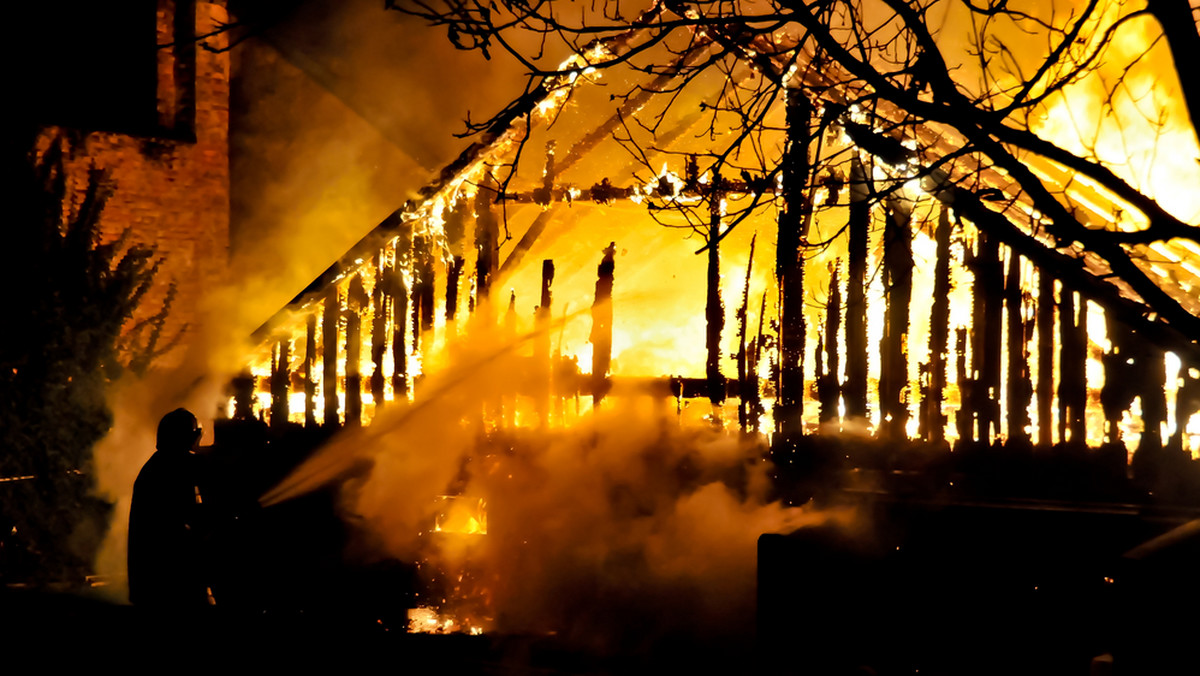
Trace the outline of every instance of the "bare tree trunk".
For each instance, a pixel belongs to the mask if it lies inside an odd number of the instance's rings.
[[[905,391],[908,382],[907,339],[912,290],[912,278],[913,262],[911,242],[912,235],[908,210],[894,201],[889,205],[885,228],[884,277],[886,300],[886,320],[881,349],[881,370],[879,389],[881,412],[881,434],[884,439],[895,441],[906,438],[906,427],[909,413],[905,399]]]
[[[935,232],[936,258],[934,274],[933,301],[931,312],[929,342],[930,361],[928,374],[929,386],[925,394],[923,405],[924,438],[933,443],[944,442],[946,417],[942,412],[942,406],[946,382],[947,354],[949,333],[950,257],[950,244],[952,229],[948,207],[942,207]]]
[[[323,425],[328,426],[335,426],[339,424],[338,377],[337,369],[339,353],[338,326],[341,313],[339,292],[335,284],[326,295],[322,321],[323,367],[322,390],[324,402],[324,416]]]
[[[1055,340],[1054,324],[1055,316],[1054,279],[1043,269],[1038,269],[1039,283],[1037,317],[1038,345],[1038,365],[1037,406],[1039,424],[1038,445],[1048,448],[1054,444],[1053,423],[1054,362]]]
[[[804,396],[803,355],[805,346],[803,228],[804,218],[811,208],[806,195],[811,171],[809,148],[812,141],[812,107],[805,94],[797,89],[788,89],[786,102],[787,144],[783,161],[783,191],[785,206],[778,223],[777,264],[776,274],[780,291],[780,368],[775,415],[776,429],[786,447],[803,435],[803,400]]]
[[[719,209],[715,201],[719,199],[714,189],[711,199],[715,202],[710,206],[710,223],[708,237],[706,288],[706,373],[708,396],[715,412],[725,399],[725,379],[720,369],[721,340],[724,324],[724,310],[720,288],[720,253],[719,240],[721,220]],[[719,175],[713,183],[719,183]]]
[[[867,341],[867,300],[865,291],[870,219],[870,205],[868,198],[867,177],[859,161],[855,158],[852,162],[849,215],[849,250],[846,316],[846,332],[847,362],[844,392],[847,418],[863,420],[867,417],[868,362]]]
[[[604,256],[598,267],[594,302],[592,308],[593,325],[589,339],[593,345],[592,368],[592,388],[593,406],[597,407],[608,391],[607,374],[611,360],[613,311],[612,302],[615,262],[615,241],[603,250]]]

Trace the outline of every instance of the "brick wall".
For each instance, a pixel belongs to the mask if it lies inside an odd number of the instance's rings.
[[[113,239],[129,227],[136,242],[153,245],[163,259],[154,290],[146,296],[136,320],[159,311],[172,281],[178,288],[167,323],[165,338],[198,321],[205,290],[226,281],[229,252],[229,55],[195,47],[192,36],[205,34],[229,18],[223,1],[159,0],[157,17],[159,43],[158,58],[158,129],[147,136],[46,127],[41,133],[38,148],[43,150],[56,138],[63,139],[67,149],[67,170],[74,197],[80,199],[86,186],[89,166],[105,170],[115,189],[101,217],[103,238]],[[207,39],[207,45],[219,49],[227,44],[224,35]]]

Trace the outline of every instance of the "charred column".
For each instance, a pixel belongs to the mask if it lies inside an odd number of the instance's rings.
[[[924,439],[933,443],[944,442],[946,417],[941,411],[946,381],[947,356],[949,329],[949,297],[951,289],[950,274],[950,243],[952,231],[949,208],[942,207],[935,232],[936,252],[933,293],[934,298],[930,317],[928,385],[923,402],[922,426]]]
[[[337,368],[339,352],[338,333],[340,313],[339,293],[335,284],[326,295],[322,320],[323,366],[322,388],[324,403],[324,426],[339,425],[338,376]]]
[[[593,406],[597,406],[608,391],[607,374],[611,360],[613,311],[612,302],[615,262],[615,241],[603,250],[604,256],[597,270],[597,281],[595,287],[595,297],[592,309],[593,324],[589,340],[593,345],[592,368],[592,386]]]
[[[393,292],[392,305],[392,349],[394,368],[392,379],[394,400],[401,401],[408,398],[407,360],[407,345],[406,340],[408,313],[408,289],[402,266],[398,260],[396,266],[390,270],[391,283]]]
[[[1136,340],[1127,326],[1112,313],[1107,313],[1105,317],[1106,323],[1106,335],[1112,347],[1101,357],[1104,370],[1104,384],[1099,395],[1107,426],[1107,442],[1112,443],[1120,442],[1122,435],[1119,425],[1124,413],[1131,405],[1137,394],[1138,371],[1142,366],[1136,363],[1133,356],[1134,346]]]
[[[955,415],[956,429],[960,444],[973,441],[974,419],[971,404],[974,398],[974,381],[970,377],[967,370],[967,358],[968,330],[963,327],[958,327],[955,332],[956,378],[959,389],[960,406]]]
[[[1027,445],[1029,441],[1027,427],[1029,423],[1028,407],[1031,399],[1032,390],[1027,346],[1028,336],[1023,315],[1020,258],[1015,251],[1010,250],[1005,291],[1005,303],[1008,320],[1007,329],[1008,346],[1007,365],[1008,376],[1006,397],[1008,406],[1007,417],[1007,438],[1009,444]]]
[[[886,320],[880,353],[881,365],[879,388],[881,415],[881,437],[890,440],[900,440],[906,438],[906,426],[909,415],[905,394],[908,381],[907,339],[912,290],[912,274],[913,264],[909,208],[896,200],[890,200],[884,234],[884,279],[886,303]]]
[[[347,297],[347,307],[345,312],[346,330],[346,414],[345,425],[361,425],[362,407],[362,387],[360,362],[362,341],[361,332],[361,312],[368,302],[365,289],[359,276],[355,275],[350,282]]]
[[[499,228],[498,221],[492,210],[498,188],[493,177],[489,174],[478,188],[475,201],[475,243],[477,256],[476,263],[476,285],[474,302],[477,307],[487,300],[491,282],[498,268],[499,246]]]
[[[552,390],[551,383],[552,372],[551,363],[551,349],[550,328],[552,316],[552,286],[555,270],[553,260],[545,259],[542,266],[540,301],[535,313],[534,370],[537,380],[534,390],[540,422],[543,427],[549,426],[549,397]]]
[[[805,343],[804,294],[804,263],[803,250],[806,235],[803,231],[805,216],[811,208],[806,195],[811,169],[808,149],[812,141],[812,107],[806,95],[798,89],[787,89],[786,98],[787,141],[783,162],[783,194],[785,205],[778,222],[776,274],[780,291],[780,355],[778,392],[775,416],[776,428],[785,447],[791,446],[803,433],[803,398],[804,394],[803,357]]]
[[[748,310],[749,296],[756,240],[756,233],[751,240],[744,286],[743,291],[743,298],[737,314],[738,326],[738,348],[737,359],[738,381],[738,419],[739,429],[744,432],[749,430],[750,425],[751,387],[750,379],[753,368],[748,365],[747,341],[748,323]],[[752,387],[757,388],[756,379]]]
[[[849,214],[849,240],[846,318],[846,340],[847,356],[846,379],[843,390],[845,401],[847,418],[865,420],[868,414],[867,407],[868,360],[867,347],[867,300],[865,292],[868,251],[870,208],[868,198],[869,192],[866,175],[860,162],[855,158],[852,162]]]
[[[315,398],[316,388],[315,373],[316,351],[316,330],[317,320],[315,314],[310,314],[307,319],[306,330],[304,366],[305,404],[305,427],[316,427],[315,408]]]
[[[1000,261],[998,240],[981,231],[978,234],[978,251],[973,260],[974,282],[973,286],[972,367],[974,374],[972,406],[977,425],[976,439],[984,444],[990,444],[994,435],[999,433],[999,404],[1002,346],[1001,336],[1003,283],[1003,269]]]
[[[447,276],[445,302],[445,317],[448,324],[456,319],[460,282],[465,263],[463,252],[466,224],[469,206],[465,196],[459,195],[454,205],[445,219],[445,235],[451,258],[447,264]]]
[[[377,410],[384,405],[385,395],[385,382],[383,362],[386,351],[390,296],[387,283],[388,270],[382,265],[381,256],[377,255],[374,260],[375,280],[371,296],[372,314],[371,337],[371,350],[372,372],[370,379],[370,387],[373,400]]]
[[[414,278],[413,283],[413,344],[414,352],[419,351],[421,338],[433,328],[434,309],[435,279],[433,245],[432,237],[423,232],[414,236],[413,243]]]
[[[706,287],[707,291],[705,312],[706,322],[706,379],[709,400],[716,409],[725,399],[725,379],[720,368],[721,340],[724,324],[724,309],[720,289],[720,253],[719,242],[721,221],[718,186],[721,180],[719,174],[714,177],[710,201],[710,220],[708,236]]]
[[[287,336],[278,341],[273,351],[272,368],[270,384],[271,402],[270,412],[271,418],[270,422],[272,427],[280,427],[287,422],[289,413],[289,404],[288,399],[290,375],[289,363],[290,359],[290,340]]]
[[[1038,358],[1037,401],[1038,421],[1038,445],[1049,448],[1054,442],[1052,414],[1053,410],[1053,390],[1055,337],[1054,330],[1055,308],[1055,281],[1044,269],[1038,269],[1039,282],[1037,316]]]
[[[831,276],[830,287],[826,308],[825,328],[822,345],[818,347],[818,356],[823,346],[825,354],[824,365],[817,367],[817,386],[820,405],[819,419],[822,424],[834,423],[835,431],[838,418],[838,403],[840,392],[838,373],[840,366],[840,355],[837,339],[841,321],[841,296],[839,274],[839,268],[831,264],[830,269]]]
[[[1086,351],[1087,347],[1086,326],[1087,301],[1080,297],[1078,312],[1076,312],[1075,293],[1064,286],[1060,292],[1059,317],[1061,340],[1059,392],[1059,441],[1067,444],[1069,431],[1070,443],[1082,445],[1086,442],[1085,408],[1086,404]]]

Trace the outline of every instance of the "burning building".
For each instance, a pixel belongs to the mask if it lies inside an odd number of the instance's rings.
[[[741,28],[694,7],[658,2],[622,30],[586,43],[478,131],[476,142],[259,329],[260,349],[227,412],[283,430],[352,428],[263,499],[269,505],[342,477],[357,446],[388,446],[385,435],[443,407],[468,433],[415,434],[387,469],[408,477],[425,476],[430,456],[484,446],[464,475],[510,466],[520,436],[553,438],[564,429],[585,430],[609,409],[633,419],[640,405],[676,422],[768,447],[780,495],[799,503],[815,492],[812,481],[848,490],[1103,501],[1193,502],[1200,424],[1197,276],[1194,226],[1175,215],[1196,207],[1162,191],[1162,206],[1111,171],[1035,134],[1001,125],[958,90],[945,63],[927,65],[938,51],[922,40],[921,22],[898,8],[886,21],[865,15],[821,19],[789,5],[776,28]],[[859,59],[845,44],[876,50],[853,27],[893,22],[907,59],[886,51]],[[1051,109],[1037,130],[1056,134],[1054,115],[1072,110],[1069,72],[1042,98]],[[609,491],[609,508],[641,515],[652,482],[635,483],[640,490]],[[384,505],[386,488],[366,483],[358,504]],[[380,528],[411,527],[414,521],[377,508]],[[521,520],[491,514],[488,538]],[[461,382],[480,386],[474,398],[448,397]],[[658,419],[638,431],[671,439]],[[428,496],[457,493],[458,477]],[[507,502],[489,494],[486,502],[498,513]],[[1057,34],[1066,50],[1079,31]],[[620,69],[636,56],[653,65]],[[437,520],[421,536],[448,530]]]
[[[1119,197],[1054,154],[1003,167],[969,155],[980,143],[943,121],[917,120],[892,103],[865,105],[855,76],[812,56],[827,49],[782,32],[736,36],[696,29],[685,44],[660,48],[663,67],[614,85],[633,92],[613,101],[604,65],[638,42],[637,31],[593,43],[506,111],[439,177],[371,232],[259,331],[264,350],[251,367],[252,391],[231,414],[310,425],[363,425],[390,402],[420,401],[421,378],[471,317],[486,314],[500,332],[539,334],[528,341],[529,381],[513,384],[519,395],[499,424],[530,427],[579,418],[621,381],[648,381],[677,403],[681,414],[782,439],[847,434],[904,443],[1122,449],[1121,454],[1187,458],[1198,449],[1195,246],[1190,238],[1146,235]],[[1072,214],[1071,232],[1061,230],[1020,171],[1062,191],[1055,202]],[[771,159],[740,164],[714,154],[730,134],[744,136]],[[681,104],[660,95],[690,78]],[[696,68],[717,56],[730,62],[725,72]],[[1113,231],[1115,244],[1088,232]]]

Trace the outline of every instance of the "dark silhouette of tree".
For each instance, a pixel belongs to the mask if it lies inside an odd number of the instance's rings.
[[[172,348],[174,341],[162,341],[162,330],[174,293],[173,285],[159,310],[131,321],[154,281],[160,262],[153,248],[132,242],[128,229],[112,241],[101,240],[100,217],[113,188],[100,170],[90,170],[82,199],[73,200],[64,160],[64,140],[58,140],[40,156],[14,167],[12,198],[6,202],[6,242],[0,254],[0,279],[6,292],[4,328],[0,333],[0,478],[0,529],[0,576],[38,582],[82,582],[105,532],[109,505],[91,494],[92,447],[109,429],[112,417],[105,400],[109,385],[125,371],[142,372],[155,357]]]

